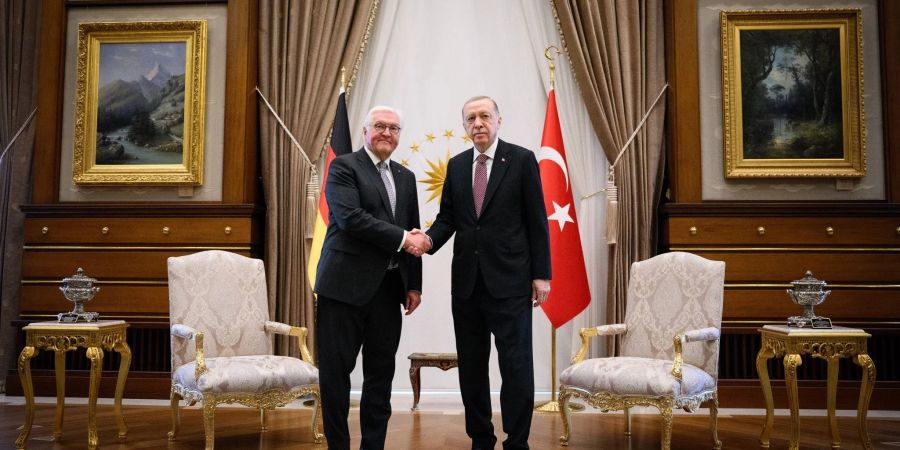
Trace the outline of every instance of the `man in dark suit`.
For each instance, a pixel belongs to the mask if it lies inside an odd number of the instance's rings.
[[[436,251],[455,233],[451,280],[452,310],[459,363],[458,372],[465,411],[466,431],[472,441],[472,448],[493,449],[496,442],[491,417],[490,382],[488,375],[491,333],[497,347],[502,383],[500,396],[503,428],[508,435],[502,446],[506,449],[527,449],[534,397],[532,342],[532,308],[546,300],[551,276],[549,234],[538,164],[532,151],[496,138],[502,120],[496,103],[490,97],[478,96],[467,101],[463,108],[463,124],[475,147],[450,159],[443,188],[439,213],[433,225],[427,232],[433,247],[429,253]]]
[[[396,353],[401,335],[402,316],[400,306],[404,305],[407,315],[412,313],[420,303],[422,274],[421,260],[400,250],[414,251],[428,243],[424,235],[407,232],[420,226],[414,173],[388,158],[398,145],[401,122],[400,112],[388,107],[375,107],[368,114],[363,130],[365,145],[363,149],[334,159],[330,165],[325,190],[329,211],[329,222],[317,271],[315,291],[318,295],[317,312],[317,337],[324,429],[329,449],[347,450],[350,442],[347,420],[349,408],[350,376],[362,347],[364,378],[360,408],[361,449],[383,449],[391,407],[390,400]]]

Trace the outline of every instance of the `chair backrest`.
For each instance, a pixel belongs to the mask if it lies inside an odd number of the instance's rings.
[[[168,257],[169,308],[170,324],[184,324],[204,333],[204,357],[255,355],[272,354],[272,344],[263,327],[269,316],[264,266],[262,261],[223,251],[211,250],[180,257]],[[172,370],[195,359],[195,346],[193,342],[172,337],[171,342]]]
[[[662,359],[674,359],[673,339],[675,335],[691,330],[709,327],[721,328],[724,286],[725,262],[712,261],[690,253],[680,252],[670,252],[632,264],[627,295],[626,316],[627,332],[622,340],[621,355]],[[683,347],[684,362],[698,367],[717,379],[719,342],[689,343]]]

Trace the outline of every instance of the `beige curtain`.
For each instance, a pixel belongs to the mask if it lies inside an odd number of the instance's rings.
[[[0,43],[0,128],[0,256],[0,352],[0,392],[5,392],[5,377],[10,367],[15,367],[15,330],[11,322],[18,318],[20,290],[24,216],[18,206],[28,202],[30,197],[30,177],[35,125],[33,119],[13,143],[13,140],[34,110],[36,101],[36,62],[40,3],[28,0],[8,0],[0,3],[0,35],[5,36]],[[6,155],[1,153],[9,146]]]
[[[608,160],[611,164],[665,83],[663,0],[552,0],[565,46],[592,123]],[[652,256],[656,242],[656,216],[664,159],[663,140],[665,103],[661,101],[636,138],[615,167],[618,200],[617,243],[609,249],[611,258],[608,297],[608,320],[612,323],[624,323],[626,290],[631,263]]]
[[[315,348],[315,304],[306,274],[309,243],[307,237],[312,233],[309,215],[316,213],[315,185],[308,196],[307,189],[313,168],[301,152],[317,165],[331,127],[340,81],[340,68],[347,67],[349,80],[358,66],[378,7],[378,0],[337,1],[330,0],[261,0],[259,26],[259,87],[302,148],[298,150],[265,106],[260,106],[260,139],[263,187],[266,206],[266,249],[265,254],[269,291],[269,306],[276,320],[290,324],[306,326],[310,329],[309,343]],[[284,339],[278,343],[277,351],[282,354],[299,354],[295,341]]]

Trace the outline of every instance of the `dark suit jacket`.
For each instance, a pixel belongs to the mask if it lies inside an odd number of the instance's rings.
[[[420,227],[416,187],[413,173],[398,163],[391,161],[390,168],[393,175],[396,193],[396,218],[392,217],[388,194],[378,171],[365,151],[361,150],[338,157],[330,164],[325,190],[329,211],[329,222],[318,267],[314,291],[319,295],[356,305],[363,305],[374,295],[386,273],[391,257],[398,262],[405,292],[411,290],[422,291],[422,273],[421,258],[412,257],[403,251],[397,252],[404,230]]]
[[[443,188],[439,213],[433,225],[427,232],[433,243],[432,253],[438,250],[455,233],[451,288],[454,296],[469,298],[473,290],[477,271],[480,270],[489,293],[496,298],[531,295],[533,279],[551,279],[549,232],[538,165],[533,152],[519,146],[499,140],[491,170],[481,215],[477,220],[475,215],[472,182],[474,147],[450,159]]]

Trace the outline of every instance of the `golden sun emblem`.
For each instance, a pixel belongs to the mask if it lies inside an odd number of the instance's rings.
[[[447,171],[447,166],[451,155],[449,149],[448,149],[444,158],[438,159],[437,163],[426,159],[426,161],[430,167],[430,170],[425,169],[425,173],[429,178],[418,180],[418,182],[425,184],[429,187],[425,189],[430,192],[430,197],[426,200],[426,204],[436,198],[440,200]]]

